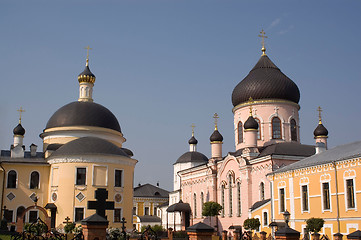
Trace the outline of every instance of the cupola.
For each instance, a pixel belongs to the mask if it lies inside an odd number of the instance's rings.
[[[217,125],[219,116],[216,112],[213,117],[215,122],[215,127],[214,131],[210,137],[211,149],[212,154],[212,158],[221,158],[222,156],[222,151],[223,137],[219,131],[218,132],[218,127]]]
[[[313,133],[314,133],[314,137],[316,141],[316,146],[319,143],[323,143],[326,149],[327,149],[327,145],[328,131],[324,126],[322,123],[321,113],[322,111],[321,107],[319,106],[317,110],[319,113],[319,122],[316,128]]]
[[[95,81],[96,78],[94,74],[90,71],[89,66],[89,50],[92,49],[88,46],[87,48],[86,46],[87,51],[86,66],[83,72],[78,75],[79,87],[79,97],[78,101],[83,101],[88,102],[88,101],[92,102],[93,101],[92,96],[93,88]]]
[[[194,136],[194,129],[195,125],[193,123],[192,126],[192,136],[189,140],[188,142],[190,146],[190,152],[194,152],[197,151],[196,147],[198,142],[196,138]]]

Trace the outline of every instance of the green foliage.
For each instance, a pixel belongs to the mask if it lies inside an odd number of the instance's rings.
[[[75,223],[71,222],[67,223],[64,227],[64,229],[65,233],[69,234],[67,233],[72,233],[75,228]]]
[[[11,235],[1,235],[0,233],[0,240],[11,240]]]
[[[158,233],[159,232],[165,231],[165,229],[160,225],[153,225],[155,226],[151,226],[151,228],[154,232]],[[148,226],[142,226],[141,231],[142,232],[144,232]]]
[[[307,225],[306,228],[309,232],[312,232],[317,233],[321,230],[323,226],[325,221],[321,218],[310,218],[306,220]]]
[[[222,206],[216,202],[210,201],[209,202],[205,202],[203,205],[202,214],[204,216],[215,216],[220,215],[220,211],[222,210]]]
[[[173,236],[175,237],[173,238],[184,238],[188,236],[186,232],[187,231],[175,231]]]
[[[248,229],[253,230],[258,230],[260,226],[260,222],[258,218],[249,218],[244,221],[243,226],[244,228],[250,230]]]

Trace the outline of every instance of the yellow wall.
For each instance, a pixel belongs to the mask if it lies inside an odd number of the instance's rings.
[[[256,209],[251,212],[251,218],[257,218],[259,219],[261,224],[259,230],[259,231],[263,231],[267,232],[267,235],[271,233],[272,231],[272,229],[267,226],[270,224],[272,218],[271,211],[271,201],[269,201],[269,202],[260,207]],[[267,214],[267,219],[265,222],[264,216],[264,212],[268,213]]]
[[[283,216],[279,208],[279,188],[284,186],[286,190],[286,208],[291,214],[291,222],[295,229],[302,232],[306,224],[305,220],[312,217],[317,217],[325,219],[325,224],[321,232],[326,233],[330,236],[338,232],[337,213],[339,208],[340,230],[341,234],[346,234],[350,233],[357,228],[361,229],[361,217],[360,213],[361,203],[361,159],[352,159],[336,162],[336,172],[332,163],[313,167],[305,169],[300,169],[278,174],[271,175],[270,178],[273,182],[274,198],[275,219],[282,221]],[[346,183],[346,179],[354,179],[355,198],[356,208],[352,209],[347,209],[346,191],[345,187]],[[323,210],[323,203],[322,182],[329,182],[330,190],[330,210]],[[301,193],[302,185],[308,185],[308,211],[302,211],[302,197]],[[337,207],[336,184],[338,188],[338,199],[339,203]],[[294,196],[291,195],[292,189]]]
[[[30,195],[34,193],[38,196],[39,199],[37,204],[44,207],[47,203],[48,191],[49,165],[32,164],[2,163],[2,165],[7,173],[11,170],[15,170],[17,173],[17,177],[18,179],[16,188],[7,188],[7,174],[5,174],[5,184],[3,200],[3,206],[6,206],[7,209],[14,211],[13,217],[13,221],[16,222],[16,212],[18,207],[22,206],[26,208],[34,205],[34,202],[30,199]],[[40,185],[39,189],[30,189],[30,174],[34,171],[38,171],[40,175]],[[10,201],[6,196],[11,192],[16,196]]]

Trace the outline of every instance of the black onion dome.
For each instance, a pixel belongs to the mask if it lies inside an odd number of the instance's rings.
[[[324,127],[322,123],[319,123],[315,130],[314,131],[314,135],[315,137],[322,136],[328,136],[328,130]]]
[[[78,75],[78,81],[81,82],[89,82],[94,83],[96,78],[95,76],[90,70],[88,65],[87,64],[83,72]]]
[[[85,102],[77,101],[68,104],[62,107],[55,112],[51,117],[46,125],[46,129],[51,128],[57,127],[76,126],[88,126],[101,127],[111,129],[116,131],[121,132],[121,128],[117,119],[110,110],[99,104],[92,102]]]
[[[252,117],[254,116],[249,116],[249,117],[244,124],[244,129],[258,129],[258,126],[259,128],[257,121]]]
[[[188,143],[191,144],[197,144],[198,142],[198,140],[193,136],[189,139]]]
[[[250,96],[254,100],[267,99],[278,99],[287,100],[296,103],[298,103],[300,99],[300,93],[298,88],[296,84],[284,74],[280,70],[268,57],[267,55],[263,55],[259,60],[255,66],[249,73],[234,89],[232,95],[232,102],[234,106],[236,106],[242,103],[249,101]]]
[[[89,155],[87,154],[96,155],[118,155],[128,157],[128,154],[120,148],[114,144],[106,140],[100,138],[94,137],[83,137],[72,141],[65,144],[55,151],[53,152],[51,156],[58,156],[81,155]]]
[[[210,141],[213,142],[221,142],[223,141],[223,137],[218,130],[215,130],[210,137]]]
[[[24,136],[25,132],[25,130],[22,126],[20,122],[13,130],[13,134],[16,135]]]
[[[199,152],[193,151],[195,152],[187,152],[182,155],[177,159],[176,163],[196,162],[208,162],[208,158],[203,154]]]

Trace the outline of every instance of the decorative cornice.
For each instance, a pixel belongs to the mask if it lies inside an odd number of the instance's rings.
[[[269,103],[269,104],[276,103],[283,103],[295,106],[299,111],[300,109],[300,105],[294,102],[286,100],[278,99],[266,99],[262,100],[253,100],[253,101],[251,104],[249,101],[239,104],[232,109],[233,114],[237,109],[252,105],[266,104]]]
[[[87,155],[82,155],[80,156],[75,156],[62,158],[60,157],[49,157],[48,162],[50,164],[74,163],[109,163],[113,164],[122,165],[135,166],[138,161],[138,160],[122,156],[106,155],[93,155],[85,156]]]

